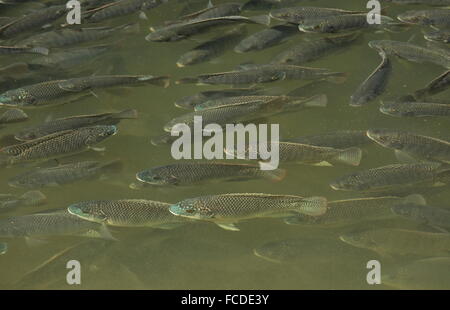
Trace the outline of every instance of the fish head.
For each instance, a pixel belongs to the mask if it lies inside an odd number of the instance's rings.
[[[344,177],[335,180],[329,183],[330,187],[335,190],[350,191],[361,191],[368,190],[369,186],[366,184],[362,182],[361,183],[357,174],[351,174]]]
[[[291,19],[292,15],[291,10],[290,10],[286,8],[281,8],[283,9],[279,9],[271,11],[269,15],[271,18],[279,20],[287,20]]]
[[[421,22],[423,18],[423,14],[419,11],[414,10],[410,10],[402,13],[397,16],[397,19],[403,22],[407,23],[416,24]]]
[[[201,200],[197,199],[187,199],[180,202],[169,207],[169,211],[174,215],[193,219],[204,220],[210,219],[214,218],[214,214],[211,209],[208,208]]]
[[[109,137],[114,135],[117,133],[118,129],[115,125],[106,125],[104,126],[97,126],[86,128],[84,129],[89,130],[89,134],[87,139],[86,140],[86,144],[88,145],[95,144],[104,140]]]
[[[136,176],[137,180],[141,182],[153,185],[178,185],[179,183],[178,178],[166,169],[157,167],[152,169],[142,171],[137,173]]]
[[[334,29],[334,26],[325,22],[309,22],[311,23],[301,24],[299,26],[299,30],[303,32],[325,32],[327,33],[332,32],[336,32],[336,29]]]
[[[18,90],[14,90],[8,91],[0,95],[0,105],[11,106],[22,106],[33,105],[35,102],[34,98],[28,94],[29,93],[22,89],[16,89]]]
[[[71,205],[67,209],[69,213],[83,219],[88,221],[101,223],[106,221],[107,220],[107,216],[106,215],[99,206],[96,202],[87,202],[83,203],[79,203]]]
[[[22,131],[14,135],[15,139],[19,140],[20,141],[25,141],[32,140],[38,138],[38,136],[35,131],[29,130],[31,131],[25,130]]]
[[[352,232],[354,233],[349,233],[341,235],[339,239],[344,242],[355,247],[362,248],[374,248],[377,244],[370,238],[370,234],[367,232]]]
[[[387,146],[392,147],[400,150],[402,145],[399,139],[400,133],[401,132],[395,132],[388,129],[369,129],[366,134],[367,134],[368,138],[383,146]]]
[[[384,104],[380,106],[379,110],[384,114],[396,116],[408,116],[413,112],[402,111],[400,106],[398,104],[392,103],[384,103]]]
[[[195,64],[204,60],[210,55],[207,50],[193,50],[182,55],[178,60],[176,64],[179,67],[186,67],[184,66]]]

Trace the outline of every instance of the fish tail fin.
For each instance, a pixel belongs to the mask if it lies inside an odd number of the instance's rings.
[[[348,78],[348,74],[347,73],[339,72],[331,72],[333,73],[329,73],[326,77],[326,80],[336,84],[340,84],[344,83],[347,79]]]
[[[113,115],[113,118],[118,119],[137,119],[138,117],[138,111],[134,109],[128,109],[123,111],[122,111]]]
[[[276,169],[272,170],[266,170],[262,171],[263,177],[264,177],[270,180],[278,182],[284,179],[287,173],[285,169]],[[260,163],[260,165],[265,164],[267,163]]]
[[[338,153],[336,157],[333,159],[339,162],[354,166],[358,166],[360,163],[362,156],[362,151],[360,148],[356,147],[352,147],[345,149]]]
[[[422,206],[426,205],[426,200],[422,195],[418,194],[412,194],[405,197],[404,198],[404,203],[411,203],[417,205],[422,205]]]
[[[306,102],[304,102],[304,106],[307,107],[323,107],[323,108],[327,107],[328,102],[328,98],[326,94],[321,94],[313,96],[309,98],[308,98]]]
[[[195,77],[185,77],[187,78],[183,78],[176,81],[176,84],[194,84],[199,82],[199,79]]]
[[[38,191],[29,191],[22,195],[21,197],[24,201],[25,205],[30,206],[37,206],[43,204],[47,199],[47,198],[42,192]]]
[[[311,197],[303,198],[298,206],[297,212],[299,213],[308,215],[313,216],[319,216],[324,214],[327,210],[327,199],[324,197],[314,196],[316,197]]]
[[[166,88],[170,85],[170,80],[168,76],[157,76],[157,77],[149,75],[149,76],[140,77],[139,80],[142,81],[146,81],[154,85],[160,86]]]
[[[44,47],[34,47],[30,49],[30,52],[44,55],[48,55],[49,53],[49,49]]]
[[[255,16],[249,17],[249,20],[255,23],[265,25],[267,26],[270,25],[271,20],[269,15],[257,15],[259,16]]]

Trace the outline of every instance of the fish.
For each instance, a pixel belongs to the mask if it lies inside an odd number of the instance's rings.
[[[28,243],[33,244],[33,240],[56,236],[66,235],[77,236],[83,236],[93,238],[113,239],[108,230],[102,225],[83,220],[69,213],[65,210],[31,214],[19,216],[15,216],[3,219],[0,219],[0,237],[9,238],[26,237]]]
[[[49,7],[40,9],[18,18],[7,24],[0,27],[0,36],[5,38],[9,38],[17,35],[27,31],[33,30],[39,27],[43,26],[52,22],[63,16],[67,11],[66,5],[55,5]]]
[[[105,224],[110,226],[131,227],[149,227],[165,229],[169,229],[174,228],[184,223],[183,219],[172,215],[169,211],[170,203],[139,199],[129,199],[127,200],[103,200],[87,201],[73,204],[68,207],[68,212],[80,219],[91,222]]]
[[[178,60],[176,64],[179,67],[184,67],[189,65],[193,65],[207,61],[220,55],[224,53],[228,47],[236,43],[244,36],[246,32],[244,28],[240,27],[241,28],[236,28],[226,32],[224,34],[207,41],[195,47],[191,50],[182,55]]]
[[[191,185],[206,181],[221,180],[229,181],[255,179],[261,178],[278,181],[284,178],[287,172],[283,169],[267,170],[261,170],[259,165],[242,164],[220,163],[218,162],[206,163],[186,162],[184,163],[178,163],[155,167],[138,172],[136,175],[137,180],[143,183],[147,184],[163,186],[184,186]]]
[[[216,26],[223,26],[238,23],[257,23],[267,25],[270,23],[270,18],[267,16],[248,17],[238,16],[223,16],[225,17],[220,17],[201,19],[194,19],[189,21],[177,23],[156,29],[145,37],[146,41],[159,42],[170,42],[182,40],[199,33],[212,29]]]
[[[450,211],[445,209],[430,206],[426,205],[409,202],[404,202],[392,206],[391,209],[393,213],[402,217],[406,218],[434,227],[438,228],[444,232],[449,232],[446,230],[450,228]]]
[[[391,2],[395,4],[403,4],[407,5],[414,4],[423,4],[437,6],[443,6],[450,5],[450,0],[385,0],[385,2]]]
[[[120,171],[122,167],[122,162],[119,160],[114,160],[105,163],[94,161],[87,161],[63,164],[54,167],[44,168],[36,168],[13,177],[8,180],[8,185],[14,187],[35,189],[45,187],[53,187],[73,183],[78,181],[99,178],[101,174],[114,171]]]
[[[450,163],[450,142],[432,137],[420,135],[414,133],[388,129],[369,129],[367,132],[367,136],[375,142],[384,147],[394,149],[398,158],[402,160],[402,156],[411,156],[414,158],[421,158],[427,160],[444,162],[445,163]]]
[[[323,19],[310,20],[306,22],[299,25],[299,30],[304,32],[325,33],[332,33],[356,29],[360,29],[372,27],[384,27],[395,24],[394,20],[387,16],[379,15],[381,23],[379,24],[372,24],[367,22],[367,13],[362,14],[354,14],[342,15],[330,16]]]
[[[437,233],[391,228],[383,228],[351,233],[340,235],[340,240],[353,246],[372,250],[381,255],[408,255],[425,257],[442,256],[446,256],[450,255],[450,234],[444,233]]]
[[[3,113],[0,117],[0,124],[4,124],[17,122],[21,122],[29,119],[29,117],[23,110],[17,109],[9,109]]]
[[[380,111],[385,114],[393,116],[404,117],[419,117],[446,116],[450,116],[450,104],[445,104],[426,102],[407,102],[402,101],[398,102],[384,102],[380,107]]]
[[[72,130],[68,130],[56,133],[33,140],[10,146],[0,148],[0,162],[10,165],[23,162],[57,158],[71,154],[82,152],[94,147],[98,143],[116,134],[118,130],[116,126],[112,125],[85,127]]]
[[[230,194],[212,195],[186,199],[170,206],[169,211],[174,215],[193,219],[213,222],[223,229],[234,231],[239,231],[239,229],[234,223],[243,220],[256,218],[273,217],[295,212],[317,216],[326,212],[327,204],[326,198],[322,197],[304,197],[288,195],[277,195],[254,193],[234,193]]]
[[[429,25],[438,28],[448,28],[450,25],[450,10],[446,9],[430,9],[426,10],[410,10],[403,12],[396,17],[403,22],[413,24]]]
[[[309,7],[300,6],[298,7],[293,7],[283,8],[271,11],[269,15],[271,18],[282,21],[295,24],[303,24],[309,21],[317,20],[327,18],[334,16],[356,14],[361,14],[366,12],[358,11],[352,11],[344,10],[333,8]]]
[[[1,242],[0,245],[0,255],[3,255],[7,253],[8,251],[8,244],[4,242]]]
[[[12,209],[24,206],[31,207],[39,206],[43,205],[47,202],[47,198],[42,192],[38,191],[29,191],[20,196],[7,195],[2,198],[0,194],[0,212],[10,211]]]
[[[214,5],[209,1],[207,8],[192,13],[181,16],[178,20],[167,23],[172,24],[182,22],[184,21],[201,20],[229,16],[235,16],[239,15],[242,9],[242,5],[239,3],[221,3]]]
[[[383,51],[388,55],[395,55],[401,58],[412,62],[421,63],[432,63],[446,68],[450,68],[450,52],[443,49],[431,48],[424,47],[407,42],[396,41],[388,40],[375,40],[369,42],[369,47],[379,50]]]
[[[450,257],[432,257],[434,258],[429,258],[417,260],[408,263],[385,275],[382,275],[382,283],[395,288],[410,290],[450,290],[450,283],[447,270],[448,271],[450,267]]]
[[[353,147],[370,143],[373,142],[366,136],[366,130],[336,130],[336,131],[304,136],[289,139],[286,141],[296,143],[313,145],[316,146],[329,147],[333,148],[342,149]]]
[[[244,70],[240,70],[218,73],[200,75],[196,77],[190,77],[181,79],[177,81],[177,84],[193,83],[202,84],[228,84],[232,85],[264,83],[286,80],[306,80],[325,79],[337,83],[342,83],[346,78],[346,74],[339,72],[332,72],[327,69],[304,67],[292,65],[280,64],[268,64],[266,65],[253,65]]]
[[[251,88],[235,88],[215,90],[201,92],[194,95],[184,97],[180,99],[175,102],[175,106],[181,108],[191,109],[195,106],[210,100],[219,99],[227,97],[231,97],[247,95],[254,95],[259,94],[263,91],[261,88],[253,87]]]
[[[296,225],[301,224],[324,225],[347,225],[362,222],[360,221],[381,220],[393,218],[396,215],[392,212],[392,208],[400,204],[404,204],[413,203],[419,205],[425,204],[424,199],[421,195],[414,194],[406,197],[391,196],[360,198],[331,201],[328,202],[328,208],[326,213],[320,216],[314,217],[300,214],[285,219],[285,224]]]
[[[347,34],[335,36],[331,36],[309,41],[305,41],[286,49],[272,59],[271,63],[299,65],[319,58],[332,52],[344,47],[353,42],[359,37],[359,33],[350,33],[352,34]]]
[[[354,172],[341,177],[329,183],[330,187],[335,190],[356,191],[385,191],[391,189],[406,187],[423,186],[438,186],[448,179],[449,168],[441,163],[435,163],[429,162],[427,163],[395,164]]]
[[[265,49],[269,47],[274,46],[285,41],[294,35],[299,33],[298,29],[290,25],[277,25],[270,28],[259,31],[254,33],[240,41],[234,48],[234,51],[238,53],[244,53],[252,51],[257,51]]]
[[[22,54],[35,54],[48,55],[49,53],[49,49],[44,47],[33,47],[13,46],[0,46],[0,55]]]
[[[437,94],[447,89],[450,85],[450,70],[449,70],[440,75],[423,88],[418,90],[414,92],[414,97],[421,99],[427,97]]]
[[[133,109],[128,109],[120,112],[112,113],[105,113],[89,115],[83,115],[73,116],[46,121],[42,124],[27,128],[25,128],[14,135],[15,139],[21,141],[28,141],[43,137],[57,132],[98,125],[117,125],[122,119],[136,119],[138,115],[137,111]]]
[[[388,57],[384,52],[380,52],[380,56],[382,57],[382,61],[378,67],[372,72],[366,80],[362,82],[362,83],[352,95],[350,99],[350,106],[355,107],[360,107],[367,104],[375,99],[381,95],[385,91],[392,73],[392,65]]]
[[[450,43],[450,31],[445,29],[441,29],[439,30],[435,30],[424,33],[424,38],[429,41],[439,42],[446,43]]]
[[[106,4],[102,6],[85,12],[83,17],[89,22],[95,23],[99,22],[116,17],[123,16],[137,12],[152,9],[157,7],[163,3],[168,1],[166,0],[122,0]]]

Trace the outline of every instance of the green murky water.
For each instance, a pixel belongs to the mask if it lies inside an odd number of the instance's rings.
[[[374,258],[381,262],[383,272],[403,262],[401,257],[384,257],[367,250],[334,253],[340,234],[357,229],[388,227],[418,229],[424,227],[406,220],[360,222],[338,227],[304,225],[288,226],[279,219],[257,219],[239,223],[240,232],[226,231],[211,223],[196,222],[172,230],[111,228],[112,233],[120,241],[114,242],[73,237],[53,237],[44,245],[29,247],[22,238],[0,240],[8,242],[8,252],[0,257],[0,288],[113,289],[368,289],[390,288],[384,285],[371,286],[366,283],[366,263]],[[223,30],[216,30],[175,43],[157,43],[144,41],[149,25],[160,25],[166,20],[176,19],[184,5],[178,0],[147,12],[148,21],[139,20],[136,14],[105,21],[102,25],[118,25],[130,22],[139,22],[140,30],[138,34],[120,35],[104,42],[120,41],[120,46],[86,68],[87,72],[101,72],[122,60],[115,73],[134,74],[171,75],[172,85],[167,88],[152,86],[132,87],[117,95],[100,90],[96,96],[65,105],[26,110],[31,119],[25,123],[12,124],[0,131],[2,137],[14,133],[22,127],[41,123],[49,116],[54,118],[135,108],[139,111],[139,119],[120,122],[118,134],[101,144],[107,149],[101,153],[89,151],[61,161],[93,159],[104,161],[120,158],[126,163],[123,172],[99,181],[85,181],[61,187],[42,189],[49,201],[45,206],[20,208],[1,214],[1,218],[53,209],[63,209],[73,203],[86,200],[136,198],[172,202],[208,194],[250,192],[323,196],[330,200],[363,197],[357,193],[333,191],[327,183],[348,172],[397,163],[392,151],[373,144],[363,146],[364,156],[360,166],[319,167],[297,164],[282,164],[288,171],[287,177],[279,183],[262,180],[205,184],[191,187],[130,189],[128,185],[132,182],[137,171],[174,162],[170,153],[170,145],[153,146],[150,138],[163,133],[162,127],[171,119],[186,112],[172,105],[177,99],[200,91],[221,88],[216,86],[174,85],[176,79],[197,74],[227,71],[244,62],[268,63],[275,54],[312,36],[299,33],[286,42],[262,51],[237,54],[231,49],[214,61],[179,69],[175,64],[179,56],[205,39],[219,34]],[[339,85],[330,84],[321,91],[329,96],[329,106],[325,109],[312,109],[268,118],[271,123],[280,124],[281,138],[287,138],[344,129],[365,129],[374,127],[403,129],[435,137],[448,138],[450,124],[447,118],[395,118],[380,113],[378,100],[362,108],[353,108],[348,105],[350,96],[358,86],[380,63],[380,57],[366,45],[370,40],[388,39],[425,44],[420,27],[413,27],[407,31],[393,32],[367,30],[357,42],[335,53],[307,64],[312,67],[319,67],[348,73],[348,81]],[[308,237],[312,244],[319,242],[329,245],[330,251],[318,257],[307,255],[301,260],[283,263],[272,263],[255,256],[252,250],[268,241]],[[439,66],[406,62],[392,56],[393,73],[387,89],[381,99],[408,93],[422,87],[445,70]],[[297,1],[302,5],[342,8],[352,10],[365,10],[366,0],[312,1]],[[2,168],[0,175],[0,193],[23,194],[23,190],[9,187],[6,180],[30,168],[18,166],[13,168]],[[82,285],[70,287],[66,282],[66,262],[72,259],[80,260],[82,271]],[[447,187],[425,196],[430,205],[445,206],[450,198]],[[262,86],[279,88],[286,93],[306,83],[301,81],[284,81]],[[18,61],[26,61],[34,56],[1,56],[1,66]],[[82,243],[33,273],[26,275],[51,257],[81,242]],[[406,9],[426,7],[392,5],[386,14],[393,17]],[[249,34],[262,29],[262,25],[247,25]],[[248,14],[261,14],[268,11],[255,11]],[[6,14],[15,14],[15,10],[7,10]],[[308,254],[310,246],[301,250]],[[215,0],[215,4],[229,1]],[[445,92],[437,98],[446,98]]]

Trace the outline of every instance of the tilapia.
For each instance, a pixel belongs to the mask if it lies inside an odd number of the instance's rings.
[[[201,20],[220,17],[229,16],[236,16],[241,12],[242,6],[240,3],[221,3],[214,5],[209,1],[207,8],[200,10],[196,12],[181,16],[178,20],[169,22],[169,24],[177,23],[185,21],[197,20]]]
[[[420,99],[422,98],[431,96],[446,90],[450,85],[450,71],[447,71],[442,74],[429,83],[429,84],[422,89],[416,91],[414,94],[415,97]]]
[[[142,11],[154,8],[167,1],[168,0],[121,0],[106,4],[102,6],[91,10],[84,13],[87,21],[95,23],[103,21],[112,18],[126,15],[131,14],[135,12]]]
[[[73,116],[52,120],[48,120],[42,124],[27,128],[24,129],[14,135],[17,140],[24,141],[33,140],[51,134],[62,131],[75,129],[85,127],[100,125],[115,125],[124,119],[136,119],[138,115],[136,110],[132,109],[128,109],[117,113],[107,113],[88,115]]]
[[[304,7],[300,6],[298,7],[293,7],[285,8],[274,10],[270,12],[270,17],[274,19],[283,21],[295,24],[303,24],[309,21],[323,19],[328,18],[334,16],[356,14],[361,14],[365,12],[359,11],[352,11],[344,10],[333,8],[309,7]]]
[[[422,223],[441,229],[445,231],[450,228],[450,211],[445,209],[430,206],[421,204],[411,203],[406,202],[404,203],[400,203],[390,207],[394,214]]]
[[[204,163],[185,162],[155,167],[138,172],[136,175],[137,180],[146,184],[157,185],[181,186],[192,185],[201,182],[217,180],[233,181],[234,180],[243,180],[263,178],[278,181],[284,178],[286,172],[284,169],[266,170],[261,170],[259,165],[243,164],[219,163],[220,162]]]
[[[330,183],[331,188],[335,190],[358,191],[385,191],[404,187],[425,186],[437,186],[449,181],[450,173],[450,168],[440,163],[416,163],[412,164],[394,164],[351,173],[341,177]]]
[[[373,27],[375,28],[384,27],[395,24],[394,20],[387,16],[379,16],[381,23],[379,24],[372,24],[368,23],[367,19],[368,17],[367,12],[363,14],[356,14],[340,15],[327,17],[323,19],[311,20],[301,24],[299,26],[300,31],[306,32],[325,33],[333,33],[343,31]]]
[[[446,163],[450,163],[450,142],[436,138],[420,135],[409,132],[386,129],[371,129],[366,132],[368,137],[380,145],[387,148],[394,149],[398,158],[401,160],[402,156],[411,156],[415,158],[438,161]]]
[[[288,25],[279,25],[266,29],[256,32],[245,38],[241,41],[235,46],[234,51],[239,53],[243,53],[251,51],[263,50],[264,49],[278,44],[286,40],[292,36],[299,33],[298,28]]]
[[[430,9],[428,10],[411,10],[401,13],[396,17],[401,21],[407,23],[415,24],[428,25],[433,26],[437,28],[448,28],[450,25],[450,9]]]
[[[424,38],[429,41],[441,42],[446,43],[450,43],[450,30],[444,29],[439,29],[441,30],[437,30],[431,31],[424,33]]]
[[[343,149],[366,144],[371,143],[371,141],[366,134],[366,130],[336,130],[336,131],[319,134],[303,136],[295,138],[289,139],[288,142],[292,142],[296,143],[313,145],[318,146],[335,148],[339,149]]]
[[[385,114],[393,116],[406,117],[416,117],[439,116],[450,116],[450,104],[445,104],[426,102],[384,102],[380,107],[380,111]]]
[[[127,200],[103,200],[89,201],[73,204],[68,207],[68,212],[73,215],[79,218],[90,222],[103,223],[111,226],[134,227],[149,227],[167,229],[173,228],[183,223],[183,219],[175,216],[169,212],[170,203],[156,201],[137,199],[131,199]]]
[[[187,199],[170,206],[169,210],[173,215],[194,219],[214,222],[219,226],[227,230],[238,231],[240,230],[233,224],[239,221],[247,219],[282,216],[294,212],[316,216],[320,215],[326,212],[327,206],[327,200],[322,197],[312,197],[306,198],[298,196],[286,195],[277,195],[253,193],[238,193],[232,194],[213,195]]]
[[[9,179],[8,184],[13,187],[26,188],[38,188],[63,185],[73,183],[77,181],[99,178],[101,174],[102,174],[112,171],[120,170],[122,166],[121,160],[114,160],[112,161],[104,163],[96,161],[88,161],[64,164],[48,168],[36,168]]]

